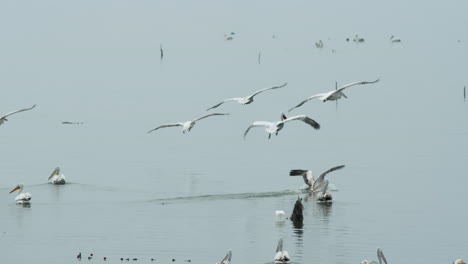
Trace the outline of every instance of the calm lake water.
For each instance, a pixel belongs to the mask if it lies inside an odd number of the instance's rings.
[[[89,263],[120,262],[121,257],[148,263],[152,257],[159,263],[180,263],[190,259],[192,263],[217,263],[230,248],[233,252],[232,263],[272,263],[279,237],[295,263],[359,263],[364,259],[376,259],[376,248],[381,247],[390,263],[449,263],[458,258],[468,259],[466,232],[466,197],[468,153],[468,105],[463,98],[463,86],[467,83],[465,63],[468,59],[464,2],[408,4],[402,1],[382,6],[371,1],[352,1],[337,8],[331,3],[293,3],[204,1],[196,2],[120,1],[73,1],[30,3],[8,2],[0,4],[2,95],[0,114],[37,104],[34,110],[12,116],[0,128],[0,209],[0,263],[76,263],[77,253],[96,255]],[[355,81],[371,81],[379,78],[379,83],[346,89],[347,98],[336,102],[311,101],[288,115],[307,114],[322,125],[318,132],[302,123],[291,123],[269,141],[264,129],[252,129],[245,141],[242,136],[249,125],[256,120],[277,121],[280,114],[309,96]],[[315,175],[342,163],[346,167],[327,176],[337,189],[332,205],[318,204],[301,189],[305,187],[301,177],[288,177],[290,169],[312,169]],[[287,87],[258,95],[250,106],[227,103],[212,111],[231,114],[199,121],[189,134],[182,134],[180,128],[165,128],[147,135],[148,130],[162,124],[190,120],[207,113],[205,109],[227,98],[244,96],[288,81]],[[298,197],[304,198],[304,227],[297,229],[288,221],[275,223],[275,210],[284,210],[288,218]],[[16,206],[13,194],[7,193],[20,182],[32,196],[31,207]],[[60,166],[68,181],[67,185],[55,186],[46,182],[55,166]],[[366,38],[364,43],[346,42],[356,34]],[[225,42],[223,35],[235,31],[234,40]],[[403,42],[392,44],[389,40],[390,35],[397,35]],[[313,43],[323,39],[324,49],[317,49]],[[63,121],[84,122],[80,125],[62,125]],[[164,49],[164,61],[160,61],[160,43]]]

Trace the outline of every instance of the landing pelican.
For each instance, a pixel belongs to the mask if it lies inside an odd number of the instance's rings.
[[[287,251],[283,250],[283,241],[281,237],[280,239],[277,246],[276,253],[274,259],[274,263],[289,263],[290,259],[289,255]]]
[[[244,134],[244,138],[245,140],[247,134],[250,130],[251,128],[256,127],[264,127],[267,133],[269,134],[268,138],[269,140],[272,134],[278,135],[278,132],[283,129],[284,126],[286,122],[298,120],[302,121],[311,126],[316,130],[320,129],[320,124],[315,121],[312,119],[304,115],[300,115],[288,118],[282,113],[281,116],[281,121],[274,122],[262,121],[256,121],[251,124],[247,129]]]
[[[334,171],[339,170],[345,167],[345,165],[342,165],[331,168],[324,172],[315,180],[313,175],[312,170],[305,170],[297,169],[291,170],[289,175],[292,176],[303,176],[304,181],[308,186],[311,190],[312,189],[316,188],[319,184],[323,183],[327,174]]]
[[[462,259],[458,259],[454,261],[453,264],[466,264]]]
[[[292,110],[301,106],[307,102],[315,98],[318,98],[324,102],[337,100],[343,97],[347,98],[347,97],[342,91],[347,88],[356,85],[372,84],[377,82],[380,80],[378,79],[374,81],[367,81],[355,82],[345,85],[341,87],[336,90],[334,90],[324,93],[317,94],[309,97],[304,100],[294,107],[288,110],[288,112],[292,111]]]
[[[219,107],[220,105],[230,101],[235,101],[240,104],[249,104],[253,102],[254,100],[254,96],[265,91],[275,89],[281,88],[287,85],[287,82],[280,86],[276,86],[268,88],[267,88],[257,91],[254,93],[248,96],[244,97],[233,98],[227,99],[207,109],[207,111],[211,109]]]
[[[324,181],[315,188],[313,190],[314,194],[316,191],[317,202],[320,203],[331,203],[333,198],[331,193],[329,189],[328,188],[329,181],[330,180],[326,179]]]
[[[387,261],[381,249],[379,248],[377,248],[378,264],[382,264],[382,259],[384,263],[387,264]],[[373,260],[373,261],[364,260],[360,263],[363,264],[377,264],[377,261]]]
[[[60,169],[58,166],[52,173],[49,177],[48,180],[52,182],[54,184],[65,184],[65,178],[64,174],[60,174]]]
[[[14,189],[9,192],[10,194],[17,190],[19,190],[19,194],[15,197],[15,200],[17,204],[28,204],[30,203],[31,197],[30,193],[22,193],[24,187],[23,184],[18,184]]]
[[[182,131],[183,133],[190,132],[190,131],[196,123],[196,122],[200,120],[211,116],[222,115],[230,115],[226,113],[213,113],[195,119],[190,121],[175,123],[162,125],[151,130],[146,133],[150,133],[161,128],[169,127],[180,126],[182,127]]]
[[[8,113],[0,117],[0,125],[4,123],[6,121],[8,121],[7,117],[20,112],[27,111],[32,109],[37,105],[34,105],[30,108],[28,108],[22,109]]]
[[[230,264],[231,262],[232,253],[231,250],[229,250],[226,255],[221,261],[216,263],[217,264]]]

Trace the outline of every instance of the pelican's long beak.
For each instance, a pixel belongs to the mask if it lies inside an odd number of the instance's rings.
[[[49,177],[48,180],[50,180],[53,176],[58,174],[60,169],[57,167],[52,173]]]
[[[15,187],[14,189],[9,192],[10,194],[14,192],[15,191],[20,189],[20,186]]]

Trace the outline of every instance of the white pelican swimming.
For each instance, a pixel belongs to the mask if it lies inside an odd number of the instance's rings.
[[[320,175],[316,180],[313,175],[312,170],[305,170],[297,169],[291,170],[289,175],[292,176],[303,176],[304,181],[308,186],[311,190],[315,188],[322,183],[323,183],[327,174],[334,171],[339,170],[345,167],[345,165],[340,165],[329,169],[321,174]]]
[[[316,193],[316,196],[317,202],[322,203],[331,203],[333,198],[331,193],[330,190],[329,188],[328,190],[329,181],[330,180],[326,179],[324,181],[315,188],[313,189],[313,193]]]
[[[182,127],[182,131],[183,133],[190,132],[190,131],[196,123],[196,122],[200,120],[211,116],[222,115],[230,115],[227,113],[213,113],[195,119],[190,121],[175,123],[168,124],[162,125],[151,130],[146,133],[150,133],[161,128],[170,127],[180,126]]]
[[[231,262],[232,253],[231,250],[229,250],[226,255],[221,261],[216,263],[217,264],[230,264]]]
[[[287,85],[287,82],[280,86],[276,86],[268,88],[267,88],[257,91],[254,93],[248,96],[244,97],[233,98],[227,99],[207,109],[207,111],[211,109],[219,107],[220,105],[230,101],[235,101],[239,103],[240,104],[249,104],[253,102],[254,100],[254,96],[265,91],[275,89],[281,88]]]
[[[32,109],[37,105],[34,105],[30,108],[28,108],[22,109],[8,113],[0,117],[0,125],[4,123],[6,121],[8,121],[7,117],[20,112],[27,111]]]
[[[19,190],[19,194],[15,197],[15,200],[17,204],[26,204],[30,203],[31,197],[30,193],[22,193],[24,186],[23,188],[23,184],[18,184],[14,189],[10,191],[10,194],[17,190]]]
[[[466,264],[462,259],[458,259],[454,261],[453,264]]]
[[[287,251],[283,250],[283,241],[281,237],[280,239],[277,246],[276,253],[274,259],[274,263],[289,263],[290,259],[289,255]]]
[[[65,184],[65,178],[64,174],[60,174],[60,169],[58,166],[52,173],[49,177],[48,180],[52,182],[54,184]]]
[[[300,115],[288,118],[282,113],[281,116],[281,121],[272,122],[264,121],[256,121],[251,124],[247,129],[244,134],[244,138],[245,140],[247,134],[250,130],[251,128],[256,127],[264,127],[266,131],[269,135],[269,140],[272,134],[278,135],[278,132],[283,129],[284,125],[288,122],[297,120],[302,121],[311,126],[317,130],[320,129],[320,124],[315,121],[312,119],[304,115]]]
[[[401,39],[396,37],[393,35],[390,37],[390,42],[394,43],[401,42]]]
[[[294,107],[288,110],[288,112],[292,111],[292,110],[301,106],[307,102],[315,98],[318,98],[324,102],[329,101],[337,100],[343,97],[347,98],[347,97],[342,91],[345,89],[355,85],[373,84],[379,81],[379,79],[378,79],[374,81],[368,81],[354,82],[343,86],[335,90],[334,90],[324,93],[317,94],[309,97],[304,100]]]
[[[354,42],[361,43],[365,41],[364,38],[358,36],[358,34],[356,34],[353,40]]]
[[[387,261],[381,249],[379,248],[377,248],[377,250],[378,262],[374,260],[372,261],[364,260],[360,263],[363,264],[382,264],[382,259],[384,263],[387,264]]]

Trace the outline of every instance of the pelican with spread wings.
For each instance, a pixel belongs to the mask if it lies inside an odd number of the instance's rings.
[[[346,98],[348,97],[343,93],[343,90],[352,86],[359,85],[371,84],[376,83],[380,80],[378,79],[374,81],[368,81],[354,82],[343,86],[335,90],[334,90],[324,93],[317,94],[309,97],[304,100],[297,105],[292,108],[288,110],[288,112],[292,111],[292,110],[301,106],[307,102],[315,98],[318,98],[324,102],[329,101],[335,101],[343,97]]]
[[[14,114],[25,111],[32,110],[36,105],[31,106],[33,107],[18,110],[8,113],[0,117],[0,125],[4,123],[4,122],[9,120],[6,118]]]
[[[321,174],[320,175],[316,180],[313,175],[312,170],[307,170],[295,169],[290,171],[290,176],[302,176],[305,182],[311,190],[312,190],[316,188],[321,184],[324,182],[325,178],[326,175],[331,172],[342,169],[346,166],[344,165],[339,165],[341,166],[336,166],[329,169]]]
[[[252,103],[254,100],[254,96],[258,95],[259,94],[268,90],[271,90],[281,88],[287,85],[287,83],[284,83],[283,85],[267,88],[257,91],[254,93],[248,96],[244,97],[240,97],[227,99],[207,109],[208,112],[208,110],[216,108],[225,103],[231,101],[235,101],[239,103],[240,104],[244,104],[244,105]]]
[[[251,128],[256,127],[263,127],[266,131],[269,134],[268,139],[270,139],[272,134],[278,135],[278,132],[283,129],[284,125],[288,122],[293,121],[297,121],[295,120],[301,121],[311,126],[316,130],[320,129],[320,124],[318,123],[314,120],[304,115],[300,115],[288,118],[282,113],[281,116],[281,121],[272,122],[264,121],[256,121],[251,124],[247,129],[244,134],[244,140]]]
[[[182,127],[182,131],[183,133],[190,132],[190,131],[196,123],[198,121],[211,116],[224,115],[230,115],[227,113],[214,113],[206,115],[203,116],[190,121],[180,122],[176,123],[172,123],[159,126],[147,132],[148,133],[150,133],[161,128],[171,127],[175,127],[178,126]]]

